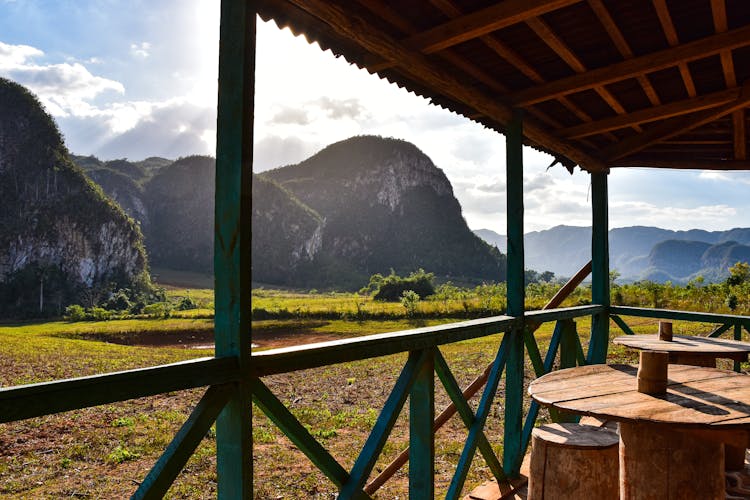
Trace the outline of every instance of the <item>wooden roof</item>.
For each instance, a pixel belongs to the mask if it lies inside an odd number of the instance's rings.
[[[750,85],[743,85],[750,77],[750,1],[740,0],[391,0],[258,0],[259,15],[265,20],[271,19],[366,70],[432,100],[436,104],[502,132],[515,107],[525,110],[524,132],[529,145],[551,153],[570,170],[576,164],[591,172],[630,166],[732,170],[750,169],[747,153],[747,121]]]

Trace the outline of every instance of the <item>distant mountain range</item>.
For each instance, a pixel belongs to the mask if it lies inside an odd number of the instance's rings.
[[[750,228],[737,228],[725,231],[708,231],[695,229],[686,231],[673,231],[644,225],[612,229],[609,233],[610,257],[610,268],[619,272],[621,281],[650,280],[660,282],[684,283],[700,275],[708,281],[720,281],[728,276],[728,268],[740,261],[750,262]],[[571,276],[591,258],[591,228],[561,225],[546,230],[527,233],[524,240],[525,252],[525,266],[530,269],[552,271],[559,276]],[[475,230],[477,235],[504,251],[506,245],[504,236],[487,229]]]

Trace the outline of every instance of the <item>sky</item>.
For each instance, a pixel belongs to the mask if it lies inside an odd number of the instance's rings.
[[[192,154],[215,154],[219,15],[218,0],[0,0],[0,75],[25,85],[34,92],[57,122],[72,153],[108,159],[126,158],[137,161],[154,155],[174,159]],[[472,229],[488,228],[505,235],[505,160],[504,137],[351,65],[275,24],[258,21],[256,76],[255,172],[301,161],[329,144],[355,135],[372,134],[403,139],[415,144],[446,174],[463,209],[463,215]],[[718,230],[750,226],[750,174],[646,169],[614,169],[609,177],[609,227],[647,225],[679,230],[694,228]],[[559,165],[547,170],[552,157],[525,148],[525,227],[527,232],[559,225],[591,225],[589,175],[577,169],[573,176]]]

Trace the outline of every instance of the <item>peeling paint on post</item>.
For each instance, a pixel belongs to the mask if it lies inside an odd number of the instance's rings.
[[[250,242],[252,155],[253,137],[256,9],[253,2],[242,0],[222,0],[220,33],[215,214],[215,331],[216,357],[237,357],[241,376],[229,401],[217,420],[217,455],[218,497],[228,499],[250,499],[252,495],[252,466],[250,368]]]
[[[513,118],[506,131],[507,236],[507,314],[511,316],[523,317],[525,292],[524,287],[524,244],[523,165],[523,118],[521,110],[514,110]],[[520,468],[521,439],[522,434],[524,353],[523,327],[513,329],[506,334],[510,336],[506,371],[504,443],[503,450],[503,460],[504,472],[511,477],[517,476]]]

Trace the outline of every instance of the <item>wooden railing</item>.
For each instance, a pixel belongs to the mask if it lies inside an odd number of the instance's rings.
[[[379,486],[367,481],[404,404],[409,398],[409,489],[414,498],[434,498],[434,427],[423,423],[435,420],[434,395],[434,374],[440,381],[468,431],[468,437],[457,464],[446,498],[460,497],[472,459],[479,450],[501,487],[517,474],[540,408],[532,402],[524,416],[522,399],[516,394],[505,393],[503,426],[515,429],[504,442],[502,458],[496,455],[484,430],[500,382],[504,374],[506,387],[523,382],[523,365],[527,355],[536,377],[548,373],[555,365],[562,368],[605,360],[594,359],[579,336],[575,319],[600,314],[607,309],[599,304],[528,312],[522,317],[501,316],[351,339],[270,350],[253,354],[249,376],[252,396],[257,405],[332,482],[340,491],[340,498],[368,498]],[[160,498],[168,489],[238,386],[242,373],[235,357],[201,359],[143,369],[0,389],[0,422],[7,422],[190,388],[208,387],[200,402],[135,493],[133,498]],[[408,357],[353,467],[348,471],[320,444],[266,385],[263,378],[270,375],[389,355],[408,352]],[[476,413],[472,410],[440,350],[441,345],[502,333],[484,384]],[[624,307],[610,307],[611,318],[628,333],[633,333],[620,316],[657,318],[717,324],[711,335],[715,336],[733,330],[735,340],[741,337],[742,327],[750,332],[750,317],[704,313]],[[556,322],[547,351],[541,352],[534,331],[537,326],[547,322]]]

